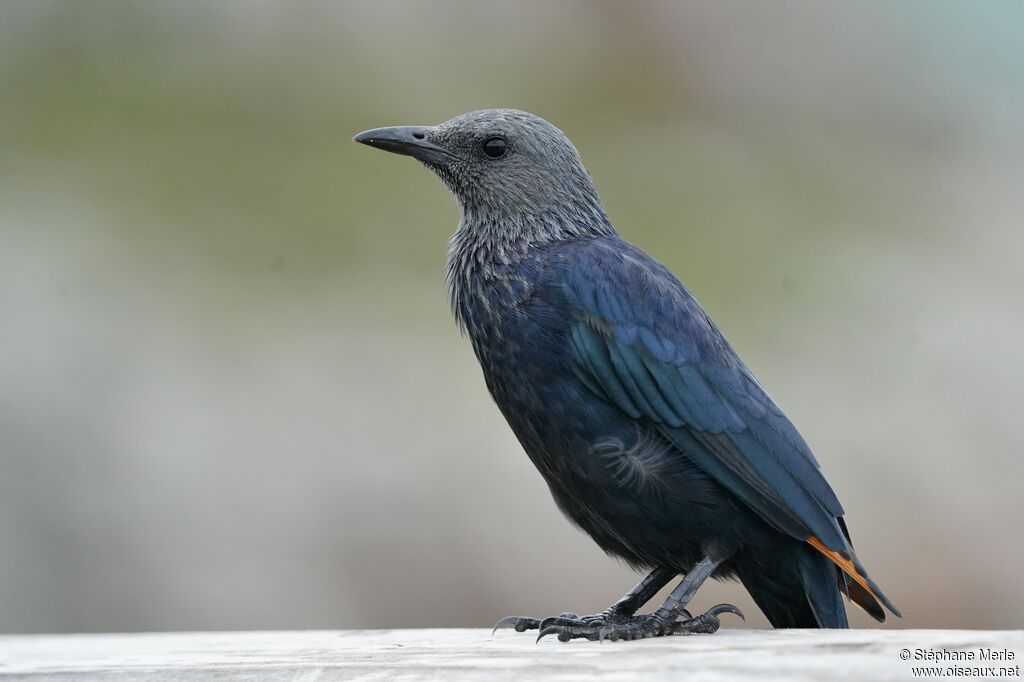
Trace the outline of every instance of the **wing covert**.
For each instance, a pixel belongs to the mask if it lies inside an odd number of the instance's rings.
[[[849,549],[836,519],[845,513],[805,441],[741,361],[689,292],[663,267],[623,242],[593,245],[571,263],[562,284],[571,312],[569,342],[574,371],[589,388],[633,418],[650,422],[692,460],[775,527],[802,540],[815,535],[829,550]]]

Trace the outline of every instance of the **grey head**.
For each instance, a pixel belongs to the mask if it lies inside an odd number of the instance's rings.
[[[435,126],[406,126],[372,129],[355,136],[357,142],[417,159],[439,176],[458,200],[463,213],[462,228],[492,230],[503,224],[517,237],[535,241],[546,238],[575,237],[593,234],[612,234],[612,229],[593,184],[575,148],[562,131],[538,116],[514,109],[489,109],[467,113]]]

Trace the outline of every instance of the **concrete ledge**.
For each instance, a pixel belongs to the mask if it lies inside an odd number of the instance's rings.
[[[668,679],[695,682],[718,680],[915,680],[914,668],[957,669],[936,674],[946,677],[982,676],[1005,669],[1003,677],[1018,678],[1024,652],[1024,631],[891,630],[795,631],[724,630],[716,634],[599,644],[579,640],[565,644],[550,638],[536,645],[531,634],[502,631],[438,629],[434,630],[178,633],[108,635],[0,636],[0,676],[40,679],[196,680],[220,678],[256,680],[634,680]],[[997,652],[1006,658],[982,658],[984,652]],[[973,660],[949,660],[966,655],[957,652],[973,653]],[[904,648],[910,652],[910,660],[901,660]],[[937,660],[918,659],[922,656],[941,657]]]

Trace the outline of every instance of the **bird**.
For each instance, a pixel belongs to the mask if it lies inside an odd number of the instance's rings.
[[[900,612],[869,575],[855,553],[842,506],[808,445],[690,292],[666,267],[616,232],[575,146],[561,130],[538,116],[516,109],[486,109],[463,114],[438,125],[373,128],[353,137],[356,142],[418,160],[440,178],[457,200],[462,217],[450,241],[445,273],[454,319],[471,343],[489,393],[543,479],[560,511],[608,554],[647,574],[640,583],[601,613],[583,616],[570,611],[543,618],[512,616],[500,619],[494,629],[539,630],[538,639],[631,640],[657,636],[717,632],[724,614],[743,615],[733,604],[719,604],[695,617],[686,607],[707,578],[738,580],[775,628],[847,628],[848,622],[843,595],[880,622]],[[638,611],[677,576],[682,578],[658,608],[646,614]]]

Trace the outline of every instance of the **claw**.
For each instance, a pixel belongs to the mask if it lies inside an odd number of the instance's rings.
[[[738,616],[745,621],[745,617],[739,608],[731,604],[723,603],[711,607],[704,615],[716,616],[723,613],[731,613]],[[691,617],[687,619],[693,619]]]
[[[499,628],[513,628],[517,632],[522,632],[529,629],[534,629],[540,627],[540,621],[534,618],[513,616],[508,616],[498,621],[492,630],[492,636]]]
[[[721,625],[718,615],[724,613],[732,613],[743,618],[742,612],[736,607],[730,604],[718,604],[699,616],[680,622],[672,623],[671,634],[711,634],[718,631]]]
[[[535,643],[539,643],[542,639],[548,635],[557,633],[560,635],[559,638],[561,641],[561,628],[553,625],[549,625],[549,626],[541,628],[538,636]]]
[[[553,616],[542,619],[539,624],[539,629],[543,631],[552,627],[559,621],[561,620],[561,616]]]
[[[574,614],[560,614],[562,615],[546,618],[541,620],[538,627],[542,629],[553,626],[567,628],[583,628],[591,626],[603,625],[603,621],[599,621],[591,617],[581,618]]]

